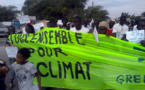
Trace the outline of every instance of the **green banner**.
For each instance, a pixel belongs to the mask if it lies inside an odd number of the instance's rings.
[[[145,88],[145,48],[139,44],[123,41],[110,36],[109,38],[104,35],[99,35],[99,43],[97,43],[95,39],[93,34],[89,33],[77,33],[62,29],[56,28],[46,28],[34,34],[15,34],[8,36],[11,43],[18,46],[18,48],[26,47],[30,49],[31,53],[31,58],[30,56],[29,61],[34,63],[38,70],[41,76],[41,85],[45,87],[55,87],[59,88],[78,89],[97,89],[102,90],[106,89],[129,90],[141,90]]]

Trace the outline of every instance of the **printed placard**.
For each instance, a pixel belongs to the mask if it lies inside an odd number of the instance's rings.
[[[41,27],[45,27],[44,23],[42,22],[40,23],[34,24],[33,26],[35,30],[35,33],[39,31]]]
[[[19,16],[18,19],[20,23],[21,24],[30,23],[30,20],[28,15],[23,15],[25,16]]]
[[[16,56],[18,49],[16,46],[5,46],[6,51],[9,58],[16,58]]]
[[[140,43],[141,40],[144,40],[144,30],[138,30],[134,31],[130,31],[126,33],[126,39],[130,41],[128,42]]]
[[[41,27],[47,27],[47,23],[46,22],[48,21],[43,20],[41,21],[40,21],[34,24],[32,24],[35,30],[35,33],[39,31]],[[25,26],[20,27],[21,30],[23,34],[26,34]]]

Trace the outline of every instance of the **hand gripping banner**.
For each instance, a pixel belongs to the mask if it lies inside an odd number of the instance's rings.
[[[44,29],[34,34],[14,34],[9,36],[9,39],[13,45],[17,45],[18,48],[26,47],[30,49],[31,53],[31,57],[29,59],[30,62],[34,63],[38,70],[41,76],[41,85],[45,87],[55,87],[59,88],[78,89],[97,89],[102,90],[106,89],[133,90],[140,90],[145,88],[145,47],[139,44],[123,41],[110,36],[109,38],[104,35],[99,35],[99,43],[97,43],[95,39],[93,34],[89,33],[77,33],[62,29],[56,28],[44,28]]]

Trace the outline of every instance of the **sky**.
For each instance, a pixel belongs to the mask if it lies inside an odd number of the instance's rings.
[[[145,0],[89,0],[88,4],[87,2],[88,6],[91,6],[93,1],[94,3],[94,5],[99,5],[103,6],[103,9],[107,10],[109,13],[109,17],[114,18],[120,17],[120,16],[122,12],[129,13],[131,15],[136,15],[134,16],[141,15],[142,12],[145,12]]]
[[[133,15],[133,14],[137,16],[138,15],[139,15],[143,12],[145,12],[145,0],[88,0],[87,4],[85,5],[88,6],[92,6],[92,1],[94,4],[95,5],[99,5],[103,6],[103,9],[107,10],[109,13],[109,17],[114,18],[116,18],[120,16],[122,12],[125,12],[131,14],[129,15]],[[20,9],[21,11],[21,9],[23,5],[25,0],[0,0],[0,5],[1,5],[5,6],[4,5],[8,6],[9,5],[13,5],[17,7],[19,11]]]

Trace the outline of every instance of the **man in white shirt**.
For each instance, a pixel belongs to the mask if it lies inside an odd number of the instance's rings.
[[[126,39],[126,32],[129,31],[129,27],[125,24],[126,20],[126,17],[125,16],[121,16],[120,18],[120,22],[114,25],[113,28],[113,32],[112,32],[115,37],[122,40]]]
[[[89,25],[88,26],[89,22],[87,18],[84,18],[83,23],[83,25],[82,26],[89,29],[90,30],[94,29]]]
[[[74,27],[72,27],[71,26],[70,31],[77,32],[90,33],[90,30],[89,29],[84,27],[83,25],[82,27],[82,22],[81,17],[77,16],[74,18]]]
[[[137,30],[145,30],[145,19],[141,19],[136,26],[135,28],[134,26],[134,31]],[[144,45],[145,45],[145,39],[140,42],[140,43]],[[145,33],[145,32],[144,31],[144,33]]]
[[[129,27],[129,31],[133,31],[134,27],[135,25],[136,27],[136,21],[135,20],[131,20],[130,23]]]

